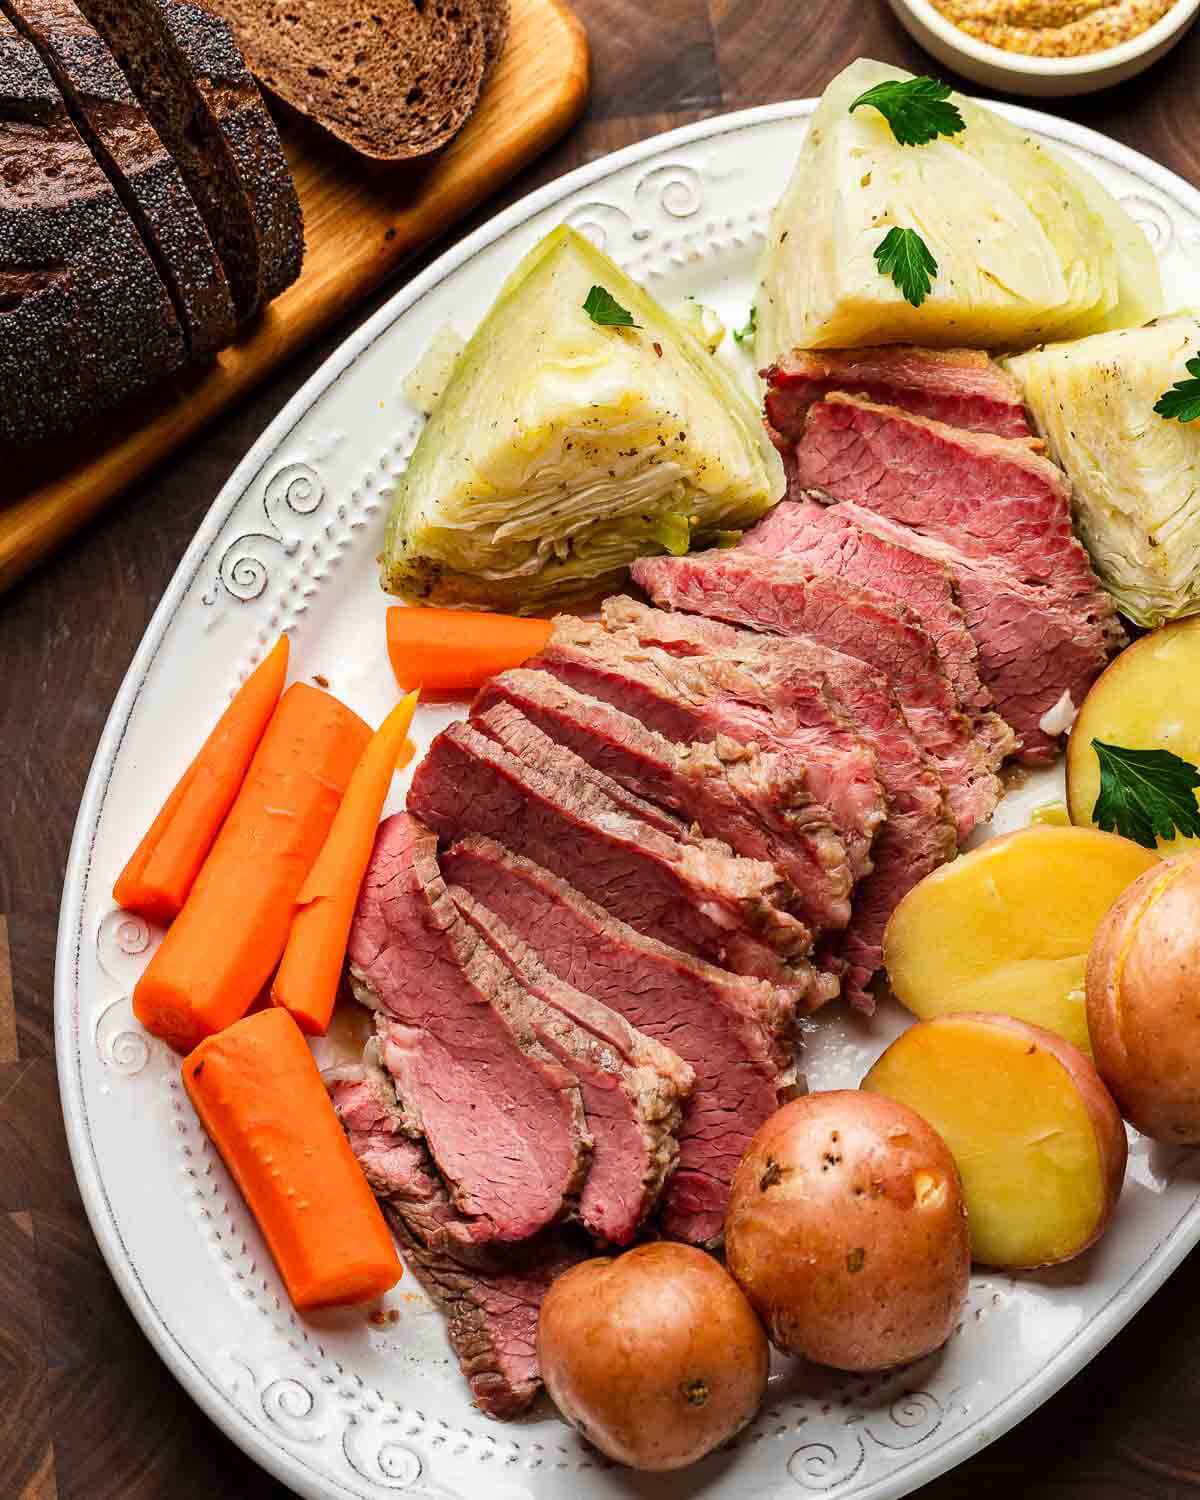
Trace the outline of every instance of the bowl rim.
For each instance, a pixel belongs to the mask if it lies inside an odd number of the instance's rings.
[[[1037,77],[1079,77],[1126,65],[1168,42],[1193,19],[1200,8],[1200,0],[1176,0],[1158,20],[1138,35],[1109,48],[1075,57],[1044,57],[1010,51],[972,37],[934,7],[930,0],[892,0],[893,5],[905,9],[949,48],[980,63],[1016,74]]]

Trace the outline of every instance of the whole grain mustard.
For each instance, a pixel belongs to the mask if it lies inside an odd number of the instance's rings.
[[[1070,57],[1086,55],[1109,49],[1140,35],[1171,9],[1176,0],[931,0],[935,8],[961,30],[983,42],[1010,52],[1046,57]]]

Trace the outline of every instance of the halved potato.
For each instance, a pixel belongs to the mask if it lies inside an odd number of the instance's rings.
[[[1085,1001],[1085,966],[1090,943],[1106,911],[1128,885],[1160,862],[1157,855],[1125,839],[1092,829],[1034,826],[994,840],[930,874],[903,898],[889,921],[884,940],[884,960],[893,991],[904,1006],[922,1019],[964,1010],[1004,1013],[1049,1029],[1090,1054]]]
[[[1069,739],[1067,757],[1067,794],[1072,823],[1094,828],[1093,812],[1100,787],[1099,764],[1092,740],[1134,749],[1165,749],[1193,763],[1200,762],[1200,620],[1199,616],[1160,628],[1141,638],[1115,659],[1090,690],[1080,710]],[[1182,852],[1200,846],[1200,840],[1178,836],[1157,846],[1165,854]]]
[[[932,1125],[950,1148],[961,1175],[973,1259],[1001,1269],[1028,1269],[1069,1260],[1087,1248],[1104,1230],[1119,1195],[1127,1159],[1127,1139],[1118,1109],[1089,1061],[1075,1048],[1051,1032],[1003,1015],[961,1013],[915,1024],[889,1047],[864,1079],[862,1087],[907,1104]]]

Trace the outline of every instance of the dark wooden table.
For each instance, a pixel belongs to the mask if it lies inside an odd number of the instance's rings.
[[[73,1179],[59,1110],[51,1026],[54,936],[67,851],[89,764],[116,690],[154,608],[191,536],[235,464],[292,393],[350,330],[356,318],[0,601],[0,1415],[0,1498],[98,1500],[120,1496],[254,1500],[286,1493],[208,1423],[161,1364],[130,1317],[96,1250]],[[726,110],[817,93],[836,72],[861,53],[926,71],[931,64],[875,0],[576,0],[593,40],[596,85],[583,124],[487,212],[580,163],[659,131]],[[1200,1491],[1200,1257],[1193,1256],[1123,1334],[1068,1388],[1015,1431],[927,1491],[932,1500],[1016,1495],[1023,1500],[1181,1500]],[[1200,27],[1162,65],[1126,87],[1059,107],[1061,112],[1117,137],[1200,184]]]

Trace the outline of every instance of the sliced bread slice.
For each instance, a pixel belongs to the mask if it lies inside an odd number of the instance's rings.
[[[208,9],[174,0],[79,0],[81,10],[107,41],[133,91],[180,168],[225,267],[239,318],[246,319],[299,275],[303,254],[303,218],[277,132],[228,26]]]
[[[503,52],[509,36],[511,21],[511,9],[510,0],[478,0],[484,36],[485,61],[484,72],[485,81],[490,75]]]
[[[236,319],[228,281],[204,223],[176,165],[129,88],[107,44],[85,18],[73,0],[0,0],[0,8],[35,47],[59,88],[72,119],[140,231],[171,297],[192,354],[199,357],[221,348],[234,337]]]
[[[182,366],[188,354],[169,295],[127,211],[74,126],[58,89],[34,47],[0,14],[0,445],[20,447],[88,425],[94,417]]]
[[[233,27],[255,74],[266,87],[360,153],[374,159],[391,160],[426,155],[444,144],[463,126],[478,98],[485,66],[485,32],[479,0],[349,0],[344,4],[297,4],[292,0],[211,0]],[[490,0],[489,29],[497,33],[496,1]]]

